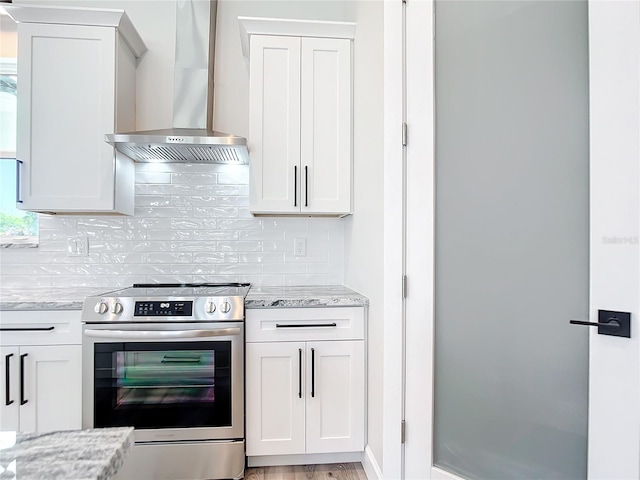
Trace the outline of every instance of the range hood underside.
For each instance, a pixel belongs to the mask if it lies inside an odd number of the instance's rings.
[[[164,130],[115,134],[106,135],[105,140],[119,151],[137,162],[191,163],[249,164],[249,156],[244,138],[204,129],[169,129]]]

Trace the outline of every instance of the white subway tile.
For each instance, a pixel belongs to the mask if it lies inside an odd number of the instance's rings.
[[[284,240],[284,231],[280,230],[239,230],[239,236],[240,240],[252,240],[275,241],[279,241]]]
[[[88,218],[80,217],[77,222],[77,228],[79,229],[86,228],[87,230],[110,229],[122,229],[124,225],[124,219],[122,218],[102,217],[104,218]]]
[[[218,265],[217,273],[221,275],[236,274],[245,274],[243,275],[260,274],[261,272],[261,266],[257,264],[237,264],[231,265],[227,264]]]
[[[190,230],[206,228],[214,228],[212,227],[205,227],[207,220],[200,218],[197,219],[193,218],[171,218],[171,228],[177,230]]]
[[[244,169],[244,171],[218,173],[218,184],[223,185],[248,184],[249,180],[249,174],[248,169]]]
[[[171,201],[173,206],[215,206],[217,202],[216,197],[210,196],[172,196]]]
[[[252,217],[251,219],[221,219],[217,220],[217,226],[222,229],[240,229],[245,230],[252,229],[262,229],[261,221],[263,221]]]
[[[151,252],[147,254],[147,263],[163,263],[167,264],[176,263],[193,263],[193,253],[171,252]]]
[[[238,207],[193,207],[193,215],[196,217],[219,218],[234,218],[240,215]]]
[[[181,242],[171,242],[171,251],[201,252],[216,252],[216,243],[211,241],[183,241]]]
[[[126,219],[124,228],[131,229],[167,229],[171,227],[171,223],[172,219],[168,218],[130,218]]]
[[[262,251],[262,242],[256,241],[239,241],[235,242],[229,241],[218,241],[217,244],[217,250],[221,252],[243,252]]]
[[[144,217],[189,217],[193,216],[193,209],[189,207],[134,207],[135,216]]]
[[[209,185],[217,183],[217,174],[201,173],[175,173],[171,175],[171,183],[174,184],[197,185]]]
[[[130,252],[163,252],[171,250],[171,241],[141,241],[139,242],[128,242],[126,250]]]
[[[193,238],[196,240],[238,240],[239,236],[238,231],[232,230],[194,230],[193,233]]]
[[[206,252],[208,253],[198,253],[194,254],[194,263],[214,263],[218,264],[225,263],[238,263],[238,254],[236,253]]]
[[[169,173],[144,172],[140,171],[136,171],[135,176],[135,182],[138,184],[167,184],[171,183],[171,174]]]
[[[244,263],[284,263],[284,253],[274,252],[244,252],[238,254],[239,258],[239,262]]]
[[[185,230],[147,230],[146,235],[148,240],[190,240],[194,238],[193,231]]]
[[[249,206],[249,201],[248,197],[244,196],[218,196],[216,202],[217,205],[222,206]]]
[[[135,252],[137,253],[110,253],[102,254],[101,261],[106,264],[139,264],[146,263],[147,257],[145,253]]]
[[[306,264],[284,263],[271,263],[267,264],[263,264],[262,267],[263,273],[268,274],[303,274],[307,273],[306,268]]]
[[[167,207],[172,205],[172,197],[168,195],[137,195],[135,198],[135,205],[138,207],[152,206],[153,207]]]

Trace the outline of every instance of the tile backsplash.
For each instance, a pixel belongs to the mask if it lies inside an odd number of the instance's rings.
[[[40,244],[38,248],[0,249],[0,282],[3,287],[37,286],[90,287],[125,287],[137,282],[247,281],[262,285],[326,285],[343,283],[343,223],[341,219],[319,218],[253,218],[249,212],[249,166],[186,164],[136,164],[135,213],[133,217],[109,216],[40,216]],[[87,237],[89,244],[88,257],[72,257],[67,254],[67,237]],[[307,245],[306,256],[294,256],[294,238],[305,238]]]

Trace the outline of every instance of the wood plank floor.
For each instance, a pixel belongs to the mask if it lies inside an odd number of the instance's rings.
[[[256,467],[247,468],[245,472],[245,480],[367,480],[366,475],[360,463],[341,463],[337,464],[313,465],[284,466]]]

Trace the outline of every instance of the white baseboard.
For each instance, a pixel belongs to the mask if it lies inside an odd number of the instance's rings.
[[[368,480],[382,480],[383,478],[382,472],[372,451],[370,447],[367,445],[363,453],[361,462],[367,476]]]
[[[432,467],[431,472],[431,480],[465,480],[464,478],[448,472],[444,471],[437,467]]]
[[[362,460],[363,452],[343,452],[339,453],[317,454],[283,455],[259,456],[251,456],[247,457],[247,461],[248,467],[278,466],[281,465],[299,465],[358,462]]]

